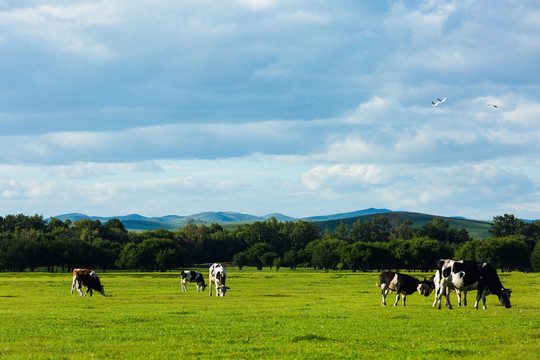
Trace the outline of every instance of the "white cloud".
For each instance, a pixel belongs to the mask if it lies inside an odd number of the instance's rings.
[[[63,5],[41,5],[33,7],[24,7],[0,12],[0,23],[11,33],[21,36],[29,36],[33,42],[44,41],[53,44],[63,51],[84,54],[96,59],[110,58],[111,52],[107,45],[85,31],[91,27],[109,27],[118,23],[118,19],[110,2],[98,2],[96,3],[83,3]]]
[[[313,190],[323,189],[329,187],[364,187],[367,185],[375,185],[388,181],[390,176],[385,168],[374,165],[348,165],[338,164],[340,165],[328,166],[319,165],[302,175],[302,180],[308,189]]]
[[[276,5],[278,1],[276,0],[235,0],[235,2],[251,10],[257,11],[270,9]]]

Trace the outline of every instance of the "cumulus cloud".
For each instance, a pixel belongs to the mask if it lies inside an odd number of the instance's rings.
[[[73,203],[97,212],[105,207],[118,213],[137,212],[137,202],[160,212],[199,203],[201,212],[214,206],[241,210],[291,211],[299,215],[307,208],[322,213],[341,212],[365,206],[460,214],[492,214],[506,208],[534,215],[539,183],[539,82],[540,7],[536,2],[504,3],[443,1],[353,2],[346,3],[268,0],[164,2],[157,5],[144,0],[128,2],[79,0],[36,3],[6,1],[0,11],[0,66],[6,70],[0,83],[0,194],[4,211],[33,208],[73,211]],[[448,97],[447,103],[433,109],[430,102],[438,97]],[[500,105],[498,110],[487,106],[488,102]]]

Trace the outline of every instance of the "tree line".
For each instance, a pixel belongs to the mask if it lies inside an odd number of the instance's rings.
[[[436,218],[420,227],[413,227],[412,221],[385,215],[378,216],[369,221],[357,221],[351,226],[342,223],[332,232],[317,227],[316,223],[300,220],[292,222],[279,222],[274,218],[267,220],[238,226],[233,230],[227,230],[217,223],[209,225],[192,222],[175,231],[162,229],[137,232],[127,231],[121,221],[113,219],[103,223],[99,220],[84,219],[72,221],[53,218],[45,221],[41,215],[28,216],[20,214],[0,217],[0,271],[20,271],[42,269],[49,272],[70,270],[77,267],[100,269],[131,269],[143,271],[164,271],[196,264],[219,262],[229,262],[241,268],[245,266],[280,268],[312,267],[325,270],[334,269],[366,270],[383,269],[431,270],[440,257],[488,262],[503,270],[540,271],[540,221],[528,223],[507,214],[494,217],[489,230],[491,237],[484,239],[472,239],[465,229],[454,228],[441,218]]]

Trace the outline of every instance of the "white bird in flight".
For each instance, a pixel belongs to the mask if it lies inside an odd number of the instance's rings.
[[[433,102],[432,100],[432,106],[435,107],[445,102],[446,100],[446,96],[445,98],[441,100],[442,99],[437,98],[438,101],[437,102]]]

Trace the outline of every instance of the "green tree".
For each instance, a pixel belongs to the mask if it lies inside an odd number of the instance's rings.
[[[324,269],[325,271],[336,268],[340,261],[340,247],[346,246],[348,244],[344,241],[339,239],[325,238],[327,239],[323,239],[317,240],[309,244],[306,249],[311,255],[311,264],[317,267]]]
[[[501,216],[495,216],[492,221],[489,233],[495,237],[502,237],[514,235],[521,235],[525,232],[526,224],[522,221],[513,215],[505,214]]]
[[[358,220],[353,224],[351,231],[351,235],[353,243],[354,242],[362,241],[363,242],[370,242],[371,240],[371,223],[366,221],[364,222],[360,221],[360,219],[356,219]]]
[[[349,236],[349,228],[347,224],[346,224],[342,221],[340,221],[340,224],[336,227],[335,234],[338,238],[343,240],[347,240]]]
[[[534,248],[530,256],[530,260],[531,266],[533,271],[538,272],[540,272],[540,242],[539,240]]]

